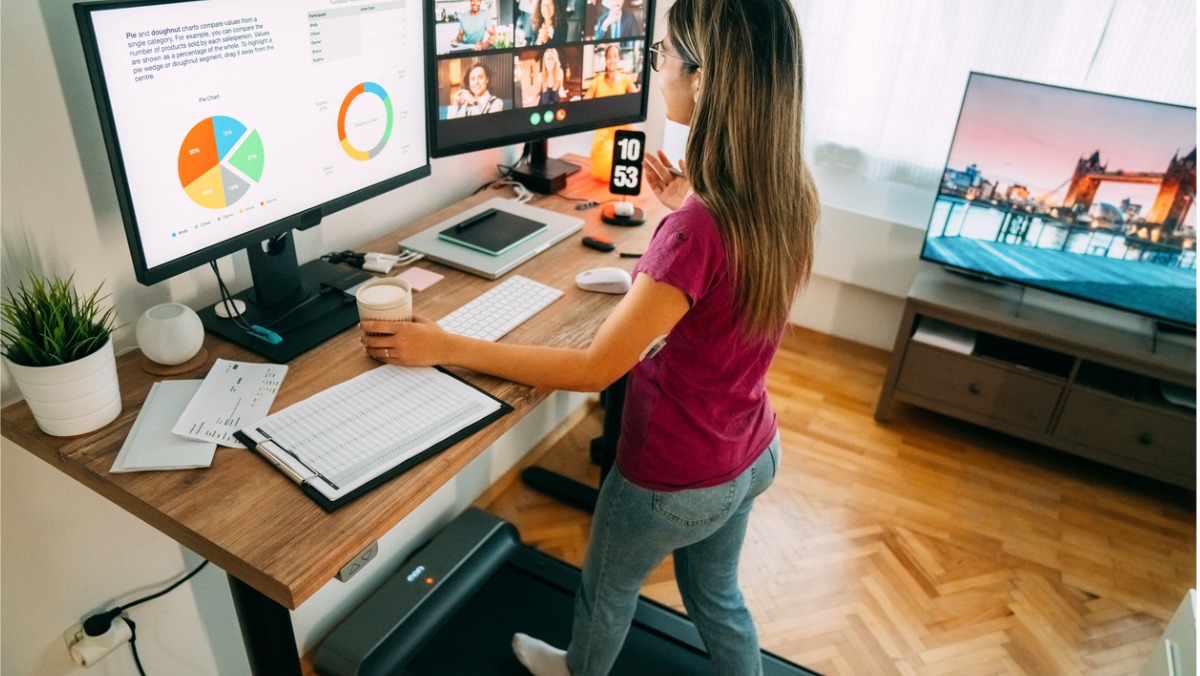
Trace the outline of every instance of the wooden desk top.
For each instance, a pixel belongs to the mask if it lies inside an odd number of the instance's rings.
[[[471,372],[461,372],[467,380],[514,406],[515,411],[469,438],[329,515],[277,470],[252,451],[220,448],[210,469],[112,474],[108,472],[155,379],[140,368],[140,352],[135,350],[117,359],[123,411],[114,422],[92,434],[69,438],[52,437],[41,433],[24,401],[0,410],[3,437],[21,446],[287,608],[296,609],[372,541],[380,538],[552,393]],[[520,343],[578,347],[586,346],[618,297],[581,291],[574,284],[574,276],[583,269],[602,266],[633,267],[634,259],[618,258],[618,251],[643,251],[665,210],[647,188],[633,201],[647,211],[647,222],[641,227],[625,228],[602,223],[599,207],[577,212],[575,202],[548,195],[530,204],[584,218],[584,229],[517,268],[514,272],[561,289],[564,296],[501,340]],[[357,331],[351,329],[289,363],[289,370],[272,410],[280,409],[377,366],[360,348]],[[444,279],[414,297],[414,312],[437,320],[497,284],[423,259],[415,265],[446,275]],[[397,241],[489,198],[512,193],[488,189],[364,245],[361,250],[395,251]],[[213,336],[206,336],[207,364],[178,378],[202,378],[217,358],[260,363],[264,359]],[[568,158],[585,168],[572,176],[564,195],[600,201],[613,199],[605,184],[592,178],[585,157]],[[602,235],[614,241],[618,250],[606,254],[580,246],[582,235]]]

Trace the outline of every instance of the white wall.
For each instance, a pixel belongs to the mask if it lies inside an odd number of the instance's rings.
[[[217,300],[211,273],[201,269],[147,288],[134,279],[72,12],[72,0],[5,0],[0,11],[0,144],[0,276],[6,288],[32,270],[63,275],[74,273],[82,289],[104,283],[125,327],[115,335],[119,350],[133,347],[132,325],[147,307],[171,300],[198,307]],[[148,593],[199,561],[196,556],[10,442],[0,447],[0,673],[61,675],[85,673],[69,661],[61,632],[94,610]],[[813,283],[792,314],[796,323],[882,347],[890,347],[902,297],[916,268],[914,238],[886,219],[865,219],[827,209]],[[348,584],[331,582],[293,616],[300,645],[306,651],[423,538],[448,521],[584,400],[563,393],[548,402],[381,541],[381,556]],[[211,566],[186,587],[130,612],[138,623],[141,658],[150,673],[197,674],[243,674],[247,668],[224,574]],[[513,161],[515,147],[434,161],[433,176],[330,217],[321,226],[297,235],[301,261],[370,240],[465,196],[492,176],[496,163]],[[662,101],[653,96],[646,130],[651,148],[663,142]],[[126,674],[133,666],[124,648],[87,673]],[[590,134],[551,142],[551,154],[588,153]],[[222,262],[236,289],[249,284],[243,255]],[[6,370],[1,370],[0,399],[7,405],[19,396]]]
[[[71,662],[61,633],[86,616],[158,591],[184,571],[194,569],[202,559],[14,444],[0,440],[0,511],[3,515],[0,569],[4,575],[0,616],[0,673],[11,674],[123,676],[135,672],[131,652],[124,646],[87,671]],[[299,651],[310,653],[324,636],[385,579],[419,546],[470,504],[586,400],[586,394],[559,392],[543,403],[379,541],[379,553],[371,563],[346,583],[331,581],[292,614]],[[226,575],[210,563],[196,578],[169,594],[128,611],[137,624],[139,656],[148,673],[205,676],[250,673]]]
[[[170,300],[200,307],[217,299],[211,272],[202,269],[147,288],[134,279],[69,0],[5,0],[0,18],[0,61],[4,95],[0,105],[0,250],[3,287],[9,287],[31,270],[64,275],[74,273],[81,289],[104,283],[125,327],[115,335],[119,351],[133,347],[132,324],[149,306]],[[61,632],[93,611],[149,594],[200,562],[198,557],[14,444],[0,444],[0,672],[18,674],[83,674],[69,659]],[[298,641],[306,652],[418,543],[467,505],[585,400],[579,394],[560,393],[542,406],[380,541],[380,557],[348,583],[331,582],[293,615]],[[211,565],[191,582],[169,595],[129,611],[138,625],[140,655],[150,673],[197,674],[242,674],[248,671],[225,574]],[[367,241],[462,198],[493,177],[496,163],[511,163],[519,150],[515,147],[434,161],[433,176],[337,214],[297,238],[301,261]],[[86,673],[129,674],[133,667],[128,648],[122,648]],[[591,134],[551,141],[551,154],[589,151]],[[249,284],[243,255],[223,261],[236,289]],[[0,399],[10,404],[20,396],[5,369]],[[645,125],[652,140],[661,135],[661,125]]]

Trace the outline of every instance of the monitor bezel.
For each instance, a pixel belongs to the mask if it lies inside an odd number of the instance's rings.
[[[95,0],[74,4],[74,10],[108,159],[136,279],[143,285],[152,285],[282,235],[316,226],[327,216],[423,178],[431,174],[428,130],[424,164],[414,169],[311,206],[206,247],[153,266],[147,263],[137,216],[125,170],[120,141],[113,115],[101,57],[91,16],[96,11],[200,2],[205,0]],[[422,21],[428,23],[427,6],[422,2]],[[421,30],[422,40],[426,40],[426,32]],[[422,53],[427,54],[426,45],[422,45]]]
[[[651,94],[652,69],[649,60],[649,51],[653,41],[656,6],[656,0],[644,0],[645,35],[634,38],[642,41],[643,84],[639,92],[639,113],[609,118],[603,120],[548,128],[534,129],[526,133],[512,134],[483,141],[460,144],[440,144],[438,133],[439,102],[437,96],[437,66],[439,57],[448,58],[436,53],[436,23],[433,19],[436,0],[423,0],[426,19],[425,44],[427,108],[426,121],[428,127],[429,153],[432,158],[441,158],[511,145],[541,142],[554,138],[628,124],[646,122]],[[537,48],[536,46],[528,45],[481,51],[484,55],[504,53],[511,54]],[[566,45],[579,45],[609,43],[614,40],[591,40],[581,39]],[[549,110],[555,106],[538,106],[526,110]],[[511,2],[516,0],[499,0]]]

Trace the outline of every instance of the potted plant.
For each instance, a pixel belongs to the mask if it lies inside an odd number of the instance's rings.
[[[0,338],[3,356],[40,429],[53,436],[74,436],[94,431],[114,420],[122,410],[111,334],[115,329],[115,309],[101,309],[100,287],[85,296],[77,293],[72,284],[73,278],[42,278],[30,272],[27,285],[21,282],[0,301],[0,317],[3,321]]]

